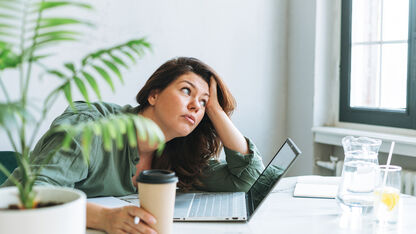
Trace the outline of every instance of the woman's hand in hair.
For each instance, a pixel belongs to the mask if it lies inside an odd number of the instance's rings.
[[[212,77],[210,79],[209,96],[210,94],[209,99],[206,105],[206,112],[210,118],[212,121],[212,119],[216,113],[220,112],[224,112],[220,104],[219,103],[217,93],[217,84],[216,80]]]
[[[209,100],[206,107],[206,112],[216,130],[219,137],[224,146],[230,149],[241,153],[242,154],[247,154],[249,151],[246,139],[244,137],[232,122],[228,116],[224,111],[219,103],[217,95],[217,84],[214,78],[211,76],[210,85],[210,95]]]

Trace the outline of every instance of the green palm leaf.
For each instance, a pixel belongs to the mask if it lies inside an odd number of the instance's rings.
[[[111,58],[117,63],[125,67],[125,68],[129,68],[128,67],[124,61],[118,57],[114,55],[114,54],[110,52],[111,53],[108,53]]]
[[[62,7],[70,5],[86,9],[91,10],[92,10],[92,6],[88,4],[78,2],[66,1],[47,1],[45,2],[38,3],[36,4],[37,8],[36,11],[40,10],[44,10],[52,8]]]
[[[135,130],[134,127],[134,123],[128,119],[127,118],[123,118],[124,123],[125,121],[127,133],[127,137],[130,147],[135,147],[137,145],[137,141],[135,140],[136,136]]]
[[[51,56],[53,55],[51,54],[44,54],[42,55],[32,55],[30,59],[29,58],[29,62],[32,62],[37,61],[44,58]]]
[[[14,26],[10,25],[11,24],[0,23],[0,29],[4,29],[2,30],[7,29],[14,28]]]
[[[99,100],[102,100],[99,88],[97,83],[96,82],[94,77],[88,73],[84,71],[82,71],[82,73],[84,77],[87,81],[96,94]]]
[[[145,38],[142,38],[137,40],[133,40],[127,43],[128,47],[128,48],[133,51],[140,57],[144,55],[144,49],[151,49],[151,47],[150,43],[147,42]]]
[[[71,107],[71,108],[76,109],[73,102],[72,95],[71,87],[71,83],[69,81],[67,82],[63,85],[61,87],[62,92],[63,90],[66,99]]]
[[[110,58],[116,63],[128,68],[128,65],[119,57],[114,54],[117,53],[123,54],[130,58],[134,63],[136,60],[134,56],[129,52],[132,51],[139,57],[143,56],[146,50],[151,49],[151,46],[144,37],[139,39],[131,40],[125,43],[117,45],[113,47],[106,49],[100,50],[96,52],[89,54],[82,59],[82,65],[85,66],[93,63],[95,59],[99,59],[105,57],[103,56],[107,56]]]
[[[91,66],[100,74],[109,85],[114,93],[115,89],[112,79],[111,78],[111,77],[106,70],[98,66],[95,65]]]
[[[75,36],[79,36],[82,34],[79,32],[64,30],[59,30],[57,31],[49,31],[41,33],[36,36],[37,40],[40,41],[53,38],[67,38],[65,37],[76,39],[78,38]],[[34,38],[30,38],[28,39],[32,39]]]
[[[56,43],[64,41],[76,41],[77,39],[77,38],[69,36],[49,36],[51,37],[43,38],[40,40],[36,40],[36,46],[38,50],[40,47],[44,47],[45,44],[48,44],[48,46],[52,43]]]
[[[130,60],[134,63],[137,61],[135,59],[131,53],[123,49],[118,50],[125,55],[129,58],[130,58]]]
[[[88,104],[89,102],[89,98],[87,90],[85,85],[83,81],[79,78],[75,76],[74,79],[76,85],[86,101],[87,101]]]
[[[35,55],[37,50],[46,48],[64,42],[78,40],[81,34],[77,30],[73,30],[66,26],[92,26],[92,24],[83,20],[77,19],[70,17],[52,17],[44,15],[54,15],[53,10],[69,6],[80,9],[84,9],[88,10],[92,9],[91,5],[85,3],[69,1],[39,1],[0,0],[0,42],[11,44],[11,50],[22,60],[16,60],[20,63],[25,62],[29,63],[43,59],[48,56]],[[10,66],[0,65],[3,69]],[[20,51],[21,46],[22,44],[24,49]],[[50,12],[53,14],[44,14]],[[61,28],[65,25],[65,29]]]
[[[31,113],[24,107],[23,103],[19,102],[10,102],[6,103],[0,103],[0,126],[1,126],[8,129],[12,129],[18,124],[21,119],[25,119],[27,121],[32,121],[35,119]]]
[[[89,155],[91,143],[92,142],[93,132],[92,128],[85,128],[82,134],[82,140],[83,138],[82,145],[82,154],[84,155],[84,159],[87,164],[89,161]]]
[[[67,78],[65,74],[59,71],[60,70],[50,69],[52,70],[47,70],[46,72],[62,79],[66,79]]]
[[[20,1],[6,1],[2,0],[1,2],[0,0],[0,9],[9,10],[16,13],[17,11],[17,13],[22,11],[22,7],[21,6],[19,7],[17,3]]]
[[[101,59],[103,63],[115,73],[119,78],[122,84],[124,84],[124,80],[123,79],[120,71],[116,65],[115,65],[110,61],[105,59]]]
[[[100,126],[102,130],[102,136],[103,142],[103,146],[106,151],[111,151],[112,147],[112,143],[111,136],[109,132],[108,126],[107,125],[104,125]]]
[[[123,131],[121,130],[125,129],[124,122],[123,122],[119,119],[114,119],[111,121],[113,126],[115,126],[116,132],[116,138],[115,136],[117,148],[118,150],[122,150],[122,149],[124,145],[124,141],[123,136],[125,134],[125,130],[123,134]],[[124,129],[121,129],[122,128]]]
[[[72,107],[74,107],[72,101],[72,95],[71,82],[73,81],[87,103],[89,103],[89,95],[84,81],[86,81],[93,90],[99,99],[101,100],[101,96],[96,79],[95,75],[86,71],[89,66],[109,85],[114,93],[115,88],[112,76],[113,72],[117,76],[122,83],[124,83],[123,77],[118,65],[122,65],[128,68],[128,64],[124,62],[121,58],[115,55],[115,53],[125,54],[126,50],[132,46],[135,48],[140,48],[143,50],[150,47],[144,38],[136,40],[133,40],[107,49],[103,49],[88,55],[82,60],[81,68],[77,69],[73,63],[65,63],[64,66],[73,74],[67,77],[65,73],[55,69],[51,70],[47,70],[47,73],[51,74],[67,81],[61,86],[60,90],[64,93],[65,97]],[[111,74],[101,66],[94,64],[95,61],[100,61],[112,72]],[[108,133],[113,137],[117,135],[111,128],[106,129],[104,135]],[[135,58],[131,54],[127,52],[132,58],[135,62]],[[142,125],[138,124],[139,128]]]
[[[8,38],[15,38],[19,35],[18,34],[13,32],[7,31],[0,31],[0,36]],[[5,42],[6,42],[6,40],[2,40]],[[11,43],[7,42],[10,44],[13,44]]]
[[[114,115],[94,121],[84,122],[74,125],[64,124],[54,129],[53,132],[64,132],[65,136],[63,144],[63,149],[68,149],[70,146],[75,136],[81,136],[82,153],[85,159],[88,160],[90,152],[90,146],[94,137],[93,136],[101,135],[104,149],[107,151],[113,150],[114,143],[120,150],[124,145],[124,137],[126,137],[130,145],[133,142],[137,142],[136,134],[134,134],[134,128],[138,129],[136,123],[141,124],[143,131],[143,140],[148,140],[154,142],[162,150],[164,146],[164,135],[157,125],[152,121],[144,117],[130,114],[122,114],[118,115]]]
[[[13,19],[19,19],[19,17],[15,15],[11,14],[4,13],[0,13],[0,19],[10,19],[8,20]]]
[[[17,66],[20,62],[20,58],[17,54],[13,52],[10,45],[9,44],[1,43],[0,44],[0,70],[3,70],[7,68],[12,68],[17,67]]]
[[[61,26],[66,25],[76,25],[76,24],[80,25],[84,25],[93,26],[92,24],[87,22],[75,19],[69,18],[62,18],[56,17],[53,17],[49,18],[42,18],[40,21],[40,23],[39,28],[42,29],[48,28]]]
[[[6,82],[19,82],[22,92],[21,103],[17,102],[0,103],[0,129],[5,129],[15,151],[19,151],[18,145],[22,147],[21,157],[17,157],[18,164],[22,172],[23,177],[21,182],[12,179],[19,189],[19,195],[21,203],[25,208],[32,208],[35,194],[32,189],[36,178],[41,170],[61,147],[48,153],[40,166],[36,169],[32,170],[30,166],[30,150],[43,120],[59,94],[63,94],[71,107],[76,111],[73,99],[73,88],[78,89],[85,100],[89,103],[88,85],[101,100],[101,95],[97,82],[97,78],[103,78],[114,91],[113,79],[117,76],[123,83],[121,67],[128,68],[140,58],[150,49],[150,45],[144,38],[133,40],[86,55],[79,67],[77,62],[71,63],[66,63],[62,69],[48,67],[47,60],[40,60],[52,55],[51,52],[60,50],[47,51],[43,50],[60,43],[78,40],[82,34],[78,27],[92,26],[92,24],[81,18],[70,16],[60,16],[60,12],[67,7],[88,10],[92,9],[91,5],[73,0],[0,0],[0,71],[9,68],[21,67],[15,70],[19,73],[19,79]],[[163,149],[164,136],[156,124],[149,120],[137,115],[116,115],[93,122],[85,122],[74,125],[62,125],[50,131],[59,133],[64,135],[62,150],[67,149],[80,139],[81,152],[88,163],[91,149],[91,143],[100,135],[105,150],[121,149],[126,143],[132,147],[137,147],[137,136],[142,140],[146,140],[159,146],[158,153]],[[38,66],[45,72],[40,75],[47,74],[64,82],[51,91],[43,101],[43,106],[37,106],[30,101],[29,93],[30,81],[34,79],[32,65]],[[35,110],[41,114],[38,121],[29,112]],[[0,172],[10,176],[0,164]],[[35,131],[30,132],[29,124],[34,124]],[[14,136],[18,136],[19,144],[14,143]]]

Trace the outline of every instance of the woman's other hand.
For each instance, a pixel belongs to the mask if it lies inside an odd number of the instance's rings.
[[[135,206],[124,206],[124,207],[108,209],[106,213],[105,224],[105,231],[110,234],[115,233],[150,233],[156,233],[156,231],[151,228],[148,224],[152,224],[156,223],[156,219],[142,208]],[[135,217],[138,217],[140,219],[139,223],[135,224]]]
[[[135,206],[127,206],[116,208],[108,208],[92,203],[87,203],[87,227],[96,229],[103,230],[110,234],[138,233],[155,233],[157,232],[148,225],[155,224],[156,220],[152,215],[143,209],[139,207]],[[135,223],[135,217],[138,217],[140,221],[137,223]]]

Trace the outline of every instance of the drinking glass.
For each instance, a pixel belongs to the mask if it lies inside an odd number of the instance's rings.
[[[397,223],[399,217],[400,205],[399,206],[400,200],[401,176],[401,172],[402,168],[399,166],[391,165],[387,167],[386,165],[380,165],[380,175],[377,186],[374,193],[374,213],[375,219],[378,223],[385,224],[393,224]],[[387,178],[384,186],[383,183],[384,177],[387,172]]]

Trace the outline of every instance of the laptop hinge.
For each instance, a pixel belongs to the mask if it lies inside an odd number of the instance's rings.
[[[253,213],[254,208],[253,206],[253,202],[251,192],[253,191],[249,190],[246,194],[245,197],[246,195],[246,205],[247,217],[247,221],[250,220],[251,217]]]

